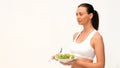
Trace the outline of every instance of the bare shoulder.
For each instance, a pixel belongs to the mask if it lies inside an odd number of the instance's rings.
[[[97,31],[93,37],[94,40],[99,41],[97,40],[102,40],[102,35],[98,32]]]
[[[94,46],[97,45],[101,46],[102,45],[103,47],[104,44],[102,35],[98,32],[96,32],[92,39],[92,43]]]
[[[73,41],[75,39],[79,32],[75,32],[77,33],[74,33],[73,37]]]

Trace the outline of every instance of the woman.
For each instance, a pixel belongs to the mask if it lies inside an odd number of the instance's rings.
[[[98,13],[94,10],[93,6],[87,3],[82,3],[84,4],[81,4],[78,6],[76,14],[77,18],[78,24],[83,26],[83,30],[80,32],[76,32],[73,37],[73,41],[74,40],[71,46],[70,45],[70,49],[71,53],[72,53],[76,56],[79,57],[75,60],[70,62],[65,63],[61,62],[60,63],[64,65],[71,65],[71,68],[104,68],[105,64],[105,58],[104,47],[104,43],[102,37],[98,31],[99,21]],[[96,61],[94,64],[93,61],[95,55],[96,57]]]

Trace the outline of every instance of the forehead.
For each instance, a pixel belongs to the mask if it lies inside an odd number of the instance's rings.
[[[84,7],[81,6],[77,8],[77,12],[87,13],[87,9],[88,8]]]

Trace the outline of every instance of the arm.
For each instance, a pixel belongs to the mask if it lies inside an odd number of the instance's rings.
[[[99,33],[96,33],[92,40],[91,39],[91,44],[95,46],[94,47],[96,55],[96,61],[97,59],[96,63],[89,63],[81,61],[76,61],[77,64],[86,68],[104,68],[105,64],[105,60],[104,47],[104,43],[102,37]]]

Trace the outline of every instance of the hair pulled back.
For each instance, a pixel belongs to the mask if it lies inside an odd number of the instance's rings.
[[[79,5],[78,8],[82,6],[82,7],[86,7],[87,8],[87,12],[88,14],[93,13],[92,24],[93,27],[97,30],[98,30],[99,24],[99,16],[97,11],[95,10],[94,9],[92,5],[87,3],[83,3]]]

